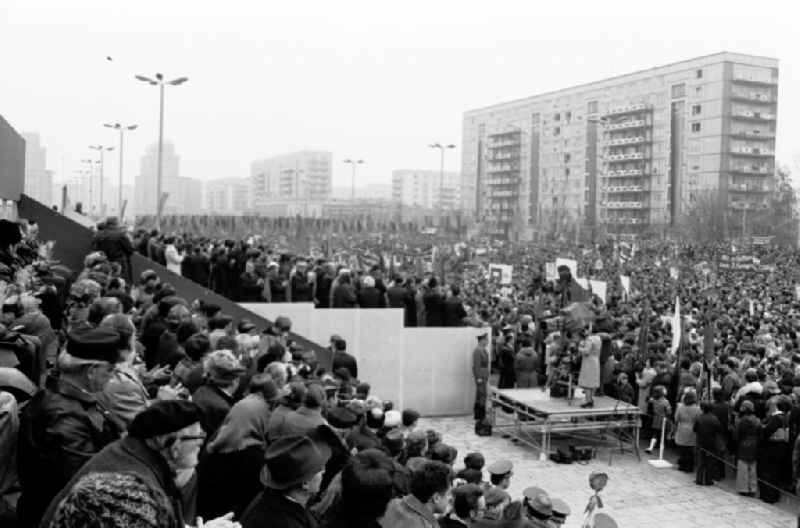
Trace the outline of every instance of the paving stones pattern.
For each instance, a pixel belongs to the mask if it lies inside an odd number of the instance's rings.
[[[613,516],[621,528],[796,528],[795,505],[786,502],[780,506],[768,505],[757,499],[743,497],[720,486],[696,486],[692,476],[673,469],[656,469],[646,462],[646,454],[642,453],[641,463],[632,454],[620,455],[618,450],[609,466],[609,450],[601,448],[596,459],[587,464],[558,465],[550,461],[540,461],[537,452],[528,446],[515,444],[496,433],[491,437],[479,437],[473,433],[474,422],[468,417],[423,418],[418,426],[437,430],[442,436],[444,442],[458,448],[458,468],[467,452],[481,451],[488,464],[504,457],[514,462],[514,471],[509,492],[513,498],[521,498],[523,490],[529,486],[538,486],[567,502],[573,510],[566,527],[579,528],[582,520],[582,513],[591,494],[587,478],[592,471],[601,471],[609,474],[609,484],[601,495],[605,504],[604,511]]]

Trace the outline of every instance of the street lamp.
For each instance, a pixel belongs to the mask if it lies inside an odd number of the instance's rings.
[[[439,194],[439,202],[442,209],[444,208],[444,194],[443,190],[444,184],[443,185],[444,175],[444,158],[446,150],[455,148],[454,144],[443,145],[437,142],[429,145],[429,148],[439,149],[441,154],[440,161],[440,171]]]
[[[88,181],[88,202],[86,203],[87,211],[87,215],[91,215],[94,201],[94,181],[96,174],[95,167],[99,165],[99,161],[87,158],[81,159],[81,163],[88,165],[88,169],[81,172],[87,175]]]
[[[365,163],[362,159],[348,159],[343,160],[344,163],[351,164],[352,168],[351,194],[351,200],[355,203],[355,189],[356,173],[356,169],[357,165]]]
[[[155,86],[159,86],[160,94],[159,127],[159,132],[157,166],[156,205],[156,228],[160,230],[161,215],[161,211],[160,207],[162,190],[162,164],[163,142],[164,104],[164,85],[178,86],[188,81],[188,77],[180,77],[166,82],[162,73],[156,73],[154,79],[141,75],[134,75],[135,79],[149,84]]]
[[[104,196],[103,192],[104,186],[104,151],[113,151],[115,147],[109,147],[101,145],[90,145],[89,147],[90,149],[98,151],[100,156],[99,164],[100,166],[100,187],[99,191],[100,197],[100,216],[104,215]]]
[[[123,180],[123,153],[124,131],[133,131],[139,126],[135,124],[131,125],[122,125],[119,123],[109,124],[111,123],[104,123],[103,126],[107,128],[111,128],[119,131],[119,165],[118,188],[118,193],[117,214],[120,216],[119,221],[123,222],[122,213],[122,198],[123,194],[122,190]]]

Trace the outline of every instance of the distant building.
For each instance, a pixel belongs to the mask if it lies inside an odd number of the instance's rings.
[[[576,226],[599,227],[609,233],[631,235],[673,226],[704,193],[711,192],[733,224],[744,222],[747,211],[765,208],[775,166],[775,143],[779,61],[769,58],[725,52],[678,62],[469,111],[463,115],[462,172],[464,179],[464,207],[488,225],[491,234],[510,237],[531,225],[549,231],[566,217]]]
[[[356,200],[392,200],[392,185],[384,183],[367,183],[363,185],[355,188],[355,196]],[[337,186],[332,188],[332,192],[330,198],[337,200],[350,200],[353,195],[353,190],[351,186]]]
[[[20,194],[24,191],[25,159],[25,141],[4,118],[0,115],[0,199],[19,201]]]
[[[332,153],[324,151],[303,150],[298,152],[290,153],[255,161],[251,165],[251,172],[252,194],[255,209],[258,210],[261,204],[273,199],[287,199],[324,200],[330,196],[332,183]]]
[[[461,200],[461,178],[459,172],[441,172],[437,170],[405,169],[399,169],[392,172],[392,201],[403,206],[415,206],[430,209],[435,209],[443,208],[452,210],[460,208]]]
[[[53,172],[46,169],[46,148],[42,146],[40,136],[35,133],[23,133],[22,135],[25,140],[25,194],[47,206],[53,205]]]
[[[244,178],[223,178],[206,181],[204,184],[204,191],[203,208],[206,213],[211,214],[231,215],[234,214],[244,214],[251,209],[251,182]]]
[[[116,182],[105,187],[107,188],[105,200],[107,207],[107,216],[119,216],[120,212],[118,209],[119,187]],[[125,204],[125,217],[130,219],[132,214],[135,214],[134,208],[135,206],[135,189],[133,185],[122,185],[122,203]]]
[[[199,214],[202,208],[202,182],[197,179],[179,176],[179,158],[172,143],[166,141],[163,145],[162,158],[162,193],[169,193],[163,212],[167,214]],[[148,146],[146,153],[142,158],[140,172],[136,179],[135,214],[155,214],[157,210],[156,191],[157,184],[158,144]]]

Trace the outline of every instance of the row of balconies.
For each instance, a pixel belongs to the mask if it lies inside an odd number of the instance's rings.
[[[768,208],[768,205],[765,203],[741,202],[736,201],[732,201],[729,205],[730,209],[743,210],[762,210]]]
[[[622,122],[616,123],[610,123],[605,126],[605,129],[609,131],[614,130],[620,130],[632,128],[638,128],[647,126],[645,120],[638,119],[636,120],[627,120]]]
[[[494,141],[490,140],[488,143],[488,148],[506,148],[517,147],[521,146],[521,142],[518,140],[500,140]]]
[[[623,185],[621,186],[607,186],[602,189],[604,192],[611,193],[624,193],[643,192],[643,186],[639,185]]]
[[[634,137],[627,137],[610,139],[605,141],[603,145],[610,146],[616,146],[631,145],[643,143],[648,140],[643,136],[636,136]]]
[[[620,170],[612,170],[604,172],[604,176],[609,177],[635,177],[642,176],[645,172],[641,169],[622,169]]]
[[[742,74],[733,76],[732,80],[737,83],[749,84],[766,85],[773,86],[777,85],[777,81],[771,80],[756,79],[752,77]]]
[[[648,109],[648,105],[642,103],[627,105],[610,109],[606,112],[605,116],[614,115],[621,115],[625,114],[636,113],[644,111]]]
[[[518,152],[512,152],[510,153],[494,153],[487,158],[488,161],[492,162],[512,160],[519,159],[520,155]]]
[[[772,95],[754,92],[746,93],[733,91],[730,98],[751,101],[761,102],[766,103],[774,103],[775,101]]]
[[[628,201],[624,202],[620,201],[621,202],[608,202],[604,205],[606,209],[641,209],[645,208],[644,204],[640,201]]]
[[[513,185],[518,185],[520,182],[519,178],[505,177],[496,177],[494,178],[487,178],[486,184],[490,186]]]
[[[509,190],[501,190],[497,191],[488,191],[488,198],[504,198],[519,197],[519,191]]]
[[[776,115],[772,113],[759,112],[750,110],[742,111],[740,110],[732,113],[732,117],[738,119],[747,119],[769,121],[773,121],[776,119]]]
[[[765,149],[758,147],[734,147],[730,150],[732,154],[744,155],[765,156],[774,156],[775,152],[771,150]]]
[[[644,159],[644,153],[636,152],[637,153],[621,154],[612,154],[605,156],[605,161],[610,162],[614,162],[636,160],[640,160]]]
[[[504,164],[497,166],[493,166],[487,167],[487,173],[518,173],[520,169],[518,165],[510,164]]]
[[[729,169],[729,172],[743,174],[766,175],[770,175],[771,169],[767,166],[734,166]]]
[[[616,224],[628,224],[632,225],[644,223],[645,219],[629,217],[609,217],[605,218],[605,223]]]
[[[771,190],[763,186],[751,184],[732,184],[728,186],[728,190],[732,191],[741,192],[768,192]]]
[[[775,139],[775,134],[772,132],[761,133],[763,132],[757,130],[747,131],[741,130],[737,131],[735,130],[730,132],[730,136],[735,138],[739,137],[740,138],[754,139],[765,140],[770,140]]]

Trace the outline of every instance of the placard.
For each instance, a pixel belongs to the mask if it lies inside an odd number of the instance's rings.
[[[555,264],[557,268],[563,265],[569,267],[570,271],[573,278],[577,277],[577,261],[572,259],[563,258],[559,257],[560,258],[556,258]]]
[[[605,304],[606,301],[607,289],[607,285],[606,281],[590,280],[589,283],[593,294],[598,296]]]
[[[557,265],[553,262],[547,262],[545,266],[546,281],[558,281]]]
[[[623,289],[625,292],[626,296],[630,296],[630,276],[626,276],[620,275],[620,279],[621,285]]]
[[[512,281],[513,271],[513,265],[497,264],[489,263],[489,278],[494,281],[498,281],[502,285],[510,285]]]

